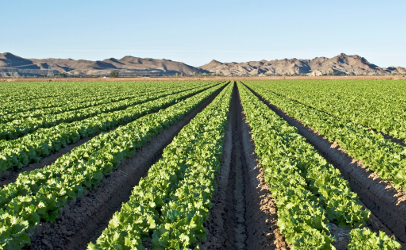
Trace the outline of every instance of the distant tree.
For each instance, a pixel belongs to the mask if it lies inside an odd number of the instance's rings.
[[[114,70],[110,72],[110,77],[113,78],[117,78],[119,76],[119,72],[118,71],[114,71]]]

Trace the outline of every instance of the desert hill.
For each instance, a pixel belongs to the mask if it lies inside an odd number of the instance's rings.
[[[376,74],[383,75],[396,73],[401,74],[406,74],[406,69],[401,67],[395,67],[381,68],[374,64],[370,63],[364,58],[357,55],[349,56],[343,53],[332,58],[318,57],[310,60],[306,59],[287,59],[266,61],[266,60],[237,63],[233,62],[229,63],[223,63],[213,60],[209,63],[198,68],[218,74],[229,76],[258,75],[378,75]]]
[[[111,58],[100,61],[83,60],[63,59],[25,59],[7,52],[0,54],[0,74],[5,75],[12,75],[14,74],[31,76],[38,75],[48,75],[51,69],[53,73],[64,73],[67,75],[94,75],[98,76],[107,75],[113,70],[119,71],[120,75],[127,75],[160,76],[180,74],[186,75],[210,73],[204,70],[196,68],[183,63],[164,59],[138,58],[139,57],[126,56],[120,59]]]
[[[101,61],[62,59],[26,59],[7,52],[0,54],[0,76],[6,77],[29,76],[48,76],[51,72],[54,74],[63,74],[67,76],[106,76],[113,70],[118,71],[121,76],[164,76],[177,75],[212,74],[228,76],[246,76],[287,75],[309,75],[313,76],[324,75],[377,75],[406,74],[406,69],[402,67],[394,67],[382,68],[369,62],[364,58],[357,55],[347,55],[343,53],[332,58],[321,57],[317,57],[313,59],[292,59],[251,61],[240,63],[233,62],[229,63],[224,63],[214,60],[198,68],[193,67],[181,62],[177,62],[165,59],[160,59],[142,58],[130,56],[126,56],[120,59],[111,58]]]

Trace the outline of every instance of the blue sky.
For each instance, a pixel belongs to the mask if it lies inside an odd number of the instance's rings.
[[[320,56],[332,57],[342,52],[350,55],[357,54],[382,67],[393,66],[406,66],[406,1],[345,1],[213,1],[180,1],[130,0],[103,1],[88,0],[84,1],[12,0],[2,0],[0,20],[0,52],[10,52],[26,58],[64,58],[101,60],[112,57],[119,58],[128,55],[160,59],[164,58],[184,62],[193,66],[200,66],[214,59],[224,62],[241,62],[266,59],[267,60],[289,58],[309,59]]]

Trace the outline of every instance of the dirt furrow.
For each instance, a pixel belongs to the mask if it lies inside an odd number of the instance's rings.
[[[228,121],[228,125],[227,129],[225,133],[225,139],[223,145],[222,163],[220,173],[216,177],[217,189],[212,199],[213,207],[210,211],[210,216],[208,220],[205,224],[205,227],[208,231],[207,240],[199,245],[201,249],[225,249],[224,243],[226,239],[230,238],[227,234],[224,229],[226,211],[226,207],[228,203],[227,198],[227,187],[229,182],[230,166],[231,162],[232,140],[232,126],[234,118],[232,114],[233,107],[231,104]]]
[[[402,244],[403,249],[406,249],[406,203],[404,202],[406,198],[405,194],[394,188],[393,184],[387,181],[382,180],[375,172],[370,171],[368,167],[364,165],[359,161],[348,155],[344,149],[339,147],[338,142],[330,142],[327,138],[303,124],[298,120],[288,115],[283,111],[269,102],[253,90],[248,88],[271,109],[291,125],[296,127],[301,135],[305,137],[310,144],[330,163],[339,170],[345,179],[349,181],[352,191],[358,194],[362,202],[372,213],[371,220],[367,226],[372,230],[376,232],[380,230],[390,235],[395,235],[397,240]]]
[[[38,163],[33,163],[28,165],[27,167],[19,169],[10,169],[0,174],[0,187],[2,187],[10,183],[15,182],[19,174],[26,171],[32,171],[39,168],[43,168],[45,166],[50,165],[63,155],[70,152],[72,149],[81,145],[92,139],[94,137],[89,137],[82,139],[73,144],[67,145],[67,147],[61,148],[61,150],[41,159]]]
[[[231,103],[228,132],[226,136],[223,159],[223,163],[220,174],[217,178],[218,187],[215,195],[213,199],[213,207],[210,212],[210,217],[206,225],[208,231],[207,241],[200,245],[201,249],[287,249],[284,239],[279,233],[276,225],[277,217],[276,213],[277,209],[274,200],[269,192],[269,188],[264,181],[264,174],[262,168],[258,165],[257,158],[254,152],[254,144],[249,133],[250,129],[245,119],[238,93],[237,87],[235,86]]]
[[[174,136],[215,98],[224,87],[214,93],[214,94],[193,111],[176,124],[165,130],[137,152],[133,157],[126,159],[119,163],[115,170],[106,176],[101,182],[98,187],[86,192],[86,194],[74,201],[69,202],[62,210],[62,214],[58,216],[55,223],[42,223],[31,237],[31,245],[25,249],[86,249],[88,242],[96,240],[107,226],[110,219],[114,213],[120,209],[122,203],[128,201],[129,197],[134,186],[137,185],[140,178],[145,176],[150,166],[160,158],[162,154],[162,150],[171,142]]]
[[[74,148],[79,146],[89,141],[100,134],[101,132],[91,136],[81,139],[74,144],[70,144],[63,148],[43,158],[37,163],[32,163],[27,166],[20,169],[9,169],[4,172],[0,174],[0,188],[10,183],[15,182],[21,172],[32,171],[36,169],[39,169],[52,164],[60,157],[65,154],[71,152]],[[125,123],[102,132],[107,133],[115,129],[120,126],[124,126],[129,123]]]

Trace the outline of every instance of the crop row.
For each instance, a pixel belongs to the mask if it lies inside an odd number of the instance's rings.
[[[404,88],[406,81],[377,80],[359,81],[350,81],[316,81],[285,82],[283,85],[278,83],[272,82],[267,83],[268,88],[277,93],[283,96],[300,102],[306,105],[328,113],[335,116],[364,126],[373,128],[379,131],[390,135],[395,138],[400,138],[406,142],[406,126],[405,122],[406,116],[405,93]]]
[[[342,178],[340,172],[325,160],[298,132],[296,128],[291,126],[271,110],[243,85],[238,84],[240,94],[243,107],[246,114],[246,118],[252,131],[252,137],[255,142],[255,152],[265,173],[265,181],[269,184],[269,189],[276,201],[278,218],[277,224],[280,229],[280,233],[285,235],[286,242],[292,245],[294,249],[335,249],[332,243],[335,239],[330,233],[330,223],[336,224],[339,228],[351,230],[350,235],[351,239],[347,249],[358,249],[359,245],[375,247],[374,244],[378,242],[383,249],[400,249],[400,244],[381,232],[378,237],[363,226],[369,219],[370,211],[362,209],[356,194],[351,191],[348,182]]]
[[[109,112],[123,110],[134,105],[163,97],[169,95],[179,93],[185,91],[194,89],[203,85],[201,84],[196,84],[196,85],[179,88],[175,91],[170,88],[166,89],[163,91],[155,89],[155,91],[138,95],[129,99],[125,98],[123,101],[113,102],[82,109],[79,111],[66,112],[61,114],[47,115],[44,117],[31,117],[20,120],[16,120],[10,123],[0,124],[1,131],[0,134],[2,138],[7,137],[8,139],[22,136],[22,135],[44,127],[44,129],[63,123],[68,123],[74,121],[79,121],[85,119],[88,117],[96,117]],[[7,139],[2,139],[0,142],[0,151],[5,147]],[[210,86],[214,84],[211,83],[203,86]],[[19,123],[23,127],[18,127]],[[29,127],[31,125],[34,127]]]
[[[30,244],[30,236],[42,221],[53,222],[68,202],[82,196],[86,190],[98,186],[105,175],[112,171],[122,159],[132,156],[155,136],[184,117],[226,84],[211,82],[207,84],[189,85],[172,92],[163,90],[147,94],[151,100],[109,113],[103,113],[81,120],[40,129],[19,139],[0,142],[0,172],[13,167],[22,167],[82,138],[93,136],[101,132],[123,125],[107,133],[102,133],[64,155],[51,165],[33,171],[21,173],[15,182],[0,188],[0,249],[20,249]],[[213,101],[188,124],[180,132],[164,150],[161,159],[151,167],[147,174],[133,190],[129,201],[122,204],[120,211],[114,214],[107,227],[95,243],[89,243],[88,249],[144,249],[148,244],[154,249],[186,249],[195,248],[199,242],[205,240],[206,230],[203,224],[208,219],[211,200],[216,187],[215,178],[220,169],[225,134],[233,84],[228,84]],[[288,124],[261,101],[244,84],[238,83],[241,100],[255,143],[255,152],[265,173],[265,179],[278,207],[278,226],[293,249],[334,249],[335,238],[331,233],[332,224],[349,231],[350,241],[347,249],[400,249],[400,245],[384,233],[375,234],[364,225],[369,221],[370,211],[362,208],[356,194],[350,190],[348,182],[342,178],[340,172],[330,164],[298,133],[296,128]],[[250,87],[276,106],[339,144],[357,159],[361,159],[386,180],[390,180],[398,187],[404,185],[405,170],[401,167],[405,160],[406,152],[403,147],[386,140],[380,134],[317,110],[274,92],[264,83],[248,82]],[[63,91],[48,98],[63,95]]]
[[[5,140],[16,139],[24,135],[32,132],[40,128],[48,128],[63,123],[69,123],[75,121],[79,121],[89,117],[118,110],[123,110],[131,106],[160,98],[178,92],[178,91],[168,90],[162,93],[161,92],[145,95],[138,96],[134,98],[117,102],[100,105],[83,109],[70,111],[58,114],[51,114],[40,117],[30,117],[20,120],[15,120],[11,122],[3,124],[0,124],[0,139],[7,139]]]
[[[81,96],[67,100],[65,98],[67,97],[55,98],[50,98],[46,100],[46,104],[50,104],[55,107],[42,108],[20,112],[12,111],[8,114],[7,110],[1,110],[0,123],[6,123],[14,120],[18,120],[29,117],[37,117],[46,115],[63,113],[68,111],[72,111],[96,106],[122,101],[134,98],[138,98],[145,95],[154,94],[161,92],[168,92],[168,90],[172,89],[178,85],[169,84],[169,86],[150,86],[147,88],[137,89],[139,88],[134,89],[130,92],[110,93],[103,96],[96,96],[98,97],[91,96],[89,97],[85,96]],[[196,85],[192,84],[188,86],[191,88]],[[139,87],[144,86],[140,85]]]
[[[79,93],[84,93],[83,91],[93,94],[100,92],[105,92],[106,88],[102,86],[97,87],[96,84],[87,84],[87,87],[83,88],[83,84],[71,83],[68,84],[64,83],[58,84],[46,82],[39,82],[35,84],[31,82],[20,82],[17,84],[14,82],[10,83],[2,83],[0,95],[0,105],[11,102],[18,101],[26,101],[39,99],[52,98],[56,98],[67,94],[71,97],[75,96]],[[45,88],[50,91],[44,91],[44,87]]]
[[[130,83],[132,89],[135,85],[139,85],[139,81],[134,84],[130,82],[105,82],[104,83],[93,81],[95,82],[88,82],[84,81],[80,82],[49,82],[36,82],[35,84],[32,82],[18,82],[2,83],[0,95],[1,98],[0,103],[14,101],[34,100],[39,99],[52,98],[64,96],[73,97],[87,93],[94,96],[99,94],[102,95],[108,93],[120,91],[127,87]],[[49,91],[44,91],[45,88]]]
[[[165,148],[161,159],[151,167],[146,178],[140,180],[139,185],[134,187],[129,201],[123,204],[119,212],[115,213],[110,221],[108,226],[97,240],[96,244],[90,243],[87,249],[144,249],[142,242],[149,239],[153,249],[187,249],[204,239],[206,233],[203,224],[208,218],[211,205],[210,201],[215,189],[215,177],[220,168],[224,136],[227,125],[227,120],[233,86],[231,83],[216,99],[183,128],[170,145]]]
[[[16,84],[4,83],[0,86],[0,93],[2,93],[0,104],[1,110],[8,113],[12,113],[52,107],[63,106],[72,102],[78,103],[101,99],[105,98],[105,96],[110,96],[116,93],[127,93],[151,87],[151,84],[147,82],[114,82],[101,84],[100,82],[61,82],[57,84],[53,83],[44,82],[35,84],[29,83],[20,83]],[[50,102],[50,100],[54,100],[57,102]]]
[[[24,83],[20,83],[14,88],[5,84],[5,86],[0,86],[0,92],[11,93],[14,91],[21,94],[10,98],[5,98],[0,100],[0,115],[15,114],[22,112],[41,110],[45,110],[49,108],[61,108],[66,106],[82,104],[90,102],[96,102],[104,99],[107,97],[117,97],[131,93],[135,95],[149,90],[153,91],[170,85],[179,86],[180,82],[118,82],[104,83],[80,82],[78,83],[69,82],[65,83],[59,83],[56,85],[51,83],[35,84],[29,84],[28,88]],[[34,94],[30,89],[34,86],[38,87],[40,91],[44,92],[43,89],[47,89],[47,93],[45,97],[39,97],[35,98],[35,96],[42,96],[38,93]],[[55,92],[55,95],[49,94]]]
[[[184,117],[225,84],[221,84],[189,98],[156,113],[147,115],[107,133],[103,133],[78,147],[74,148],[70,153],[64,155],[51,165],[33,171],[21,173],[15,182],[9,184],[0,190],[0,222],[1,228],[0,232],[1,246],[5,249],[20,249],[25,245],[30,244],[29,233],[32,233],[42,220],[53,222],[68,201],[73,200],[82,195],[85,190],[97,186],[104,175],[112,171],[121,160],[135,154],[135,149],[139,149],[155,136]]]
[[[38,161],[53,152],[58,151],[63,147],[76,142],[82,138],[91,137],[103,131],[106,131],[115,127],[135,120],[142,116],[159,110],[159,109],[167,107],[179,101],[211,87],[204,86],[202,87],[172,95],[168,95],[148,102],[130,107],[124,110],[106,113],[80,121],[63,124],[47,129],[42,129],[13,141],[6,141],[0,144],[0,149],[4,149],[0,153],[0,173],[11,168],[22,168],[34,161]]]
[[[274,93],[267,88],[265,83],[257,83],[249,82],[248,85],[270,102],[281,109],[289,115],[299,120],[304,124],[312,128],[328,138],[329,141],[336,141],[340,147],[346,150],[347,153],[358,160],[362,160],[364,165],[368,165],[371,170],[376,172],[383,179],[392,182],[396,188],[400,187],[405,188],[406,180],[406,169],[404,168],[406,161],[406,151],[404,147],[398,144],[384,138],[383,134],[377,133],[362,126],[333,117],[327,114],[308,107],[305,105],[289,100]]]
[[[68,97],[61,97],[49,98],[41,100],[28,100],[29,106],[25,108],[21,107],[15,107],[19,101],[10,101],[7,106],[2,108],[1,113],[2,117],[1,118],[0,123],[5,123],[13,120],[20,119],[26,117],[35,117],[40,116],[44,114],[55,114],[87,107],[95,106],[107,103],[110,101],[119,101],[131,98],[135,96],[142,95],[145,91],[142,90],[138,91],[134,91],[130,93],[110,93],[103,96],[90,96],[82,95],[68,99]]]

